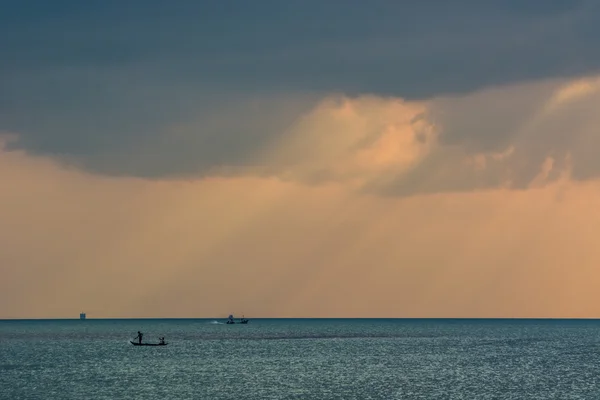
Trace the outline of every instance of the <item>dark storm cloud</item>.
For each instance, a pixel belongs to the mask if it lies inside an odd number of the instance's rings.
[[[589,73],[600,68],[600,54],[596,46],[600,28],[597,3],[581,1],[516,1],[494,2],[468,1],[376,2],[350,1],[260,2],[130,1],[81,2],[60,0],[52,1],[5,1],[0,19],[0,130],[19,133],[19,140],[12,147],[74,160],[98,172],[151,176],[201,172],[220,165],[245,165],[261,147],[304,114],[320,93],[377,94],[420,99],[448,93],[464,93],[493,85],[502,85],[536,79]],[[500,147],[511,139],[502,131],[474,132],[467,126],[446,130],[442,142],[480,149]]]

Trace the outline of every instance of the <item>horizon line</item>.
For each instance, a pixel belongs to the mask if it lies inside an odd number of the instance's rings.
[[[244,317],[250,320],[600,320],[600,317],[251,317],[253,318]],[[0,318],[0,321],[63,321],[114,320],[212,320],[227,319],[227,317],[99,317],[95,318],[86,316],[85,320],[77,317],[69,318]]]

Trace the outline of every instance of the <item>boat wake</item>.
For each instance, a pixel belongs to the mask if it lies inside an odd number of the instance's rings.
[[[212,324],[224,324],[223,322],[219,322],[219,321],[214,320],[207,323]]]

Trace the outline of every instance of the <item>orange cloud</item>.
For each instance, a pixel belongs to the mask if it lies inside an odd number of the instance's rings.
[[[305,183],[340,182],[353,185],[357,189],[395,195],[460,191],[505,187],[519,189],[551,183],[568,172],[576,179],[600,178],[600,165],[593,153],[600,145],[596,129],[600,122],[597,111],[600,104],[599,77],[587,77],[582,79],[545,81],[484,90],[466,95],[432,99],[418,102],[364,95],[356,97],[332,96],[325,99],[269,144],[254,163],[265,167],[247,171]]]

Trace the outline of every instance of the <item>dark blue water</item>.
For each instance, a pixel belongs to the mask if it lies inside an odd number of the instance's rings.
[[[600,399],[600,320],[419,320],[349,319],[345,320],[255,319],[247,325],[226,325],[213,320],[87,320],[0,321],[0,399],[361,399]],[[139,329],[145,334],[144,341],[155,342],[164,335],[169,345],[164,347],[134,347],[129,342]]]

